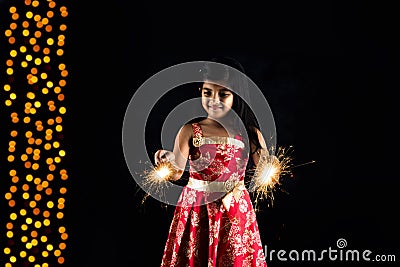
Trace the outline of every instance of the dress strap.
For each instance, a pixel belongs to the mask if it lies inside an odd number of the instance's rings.
[[[203,133],[201,128],[199,124],[197,123],[192,123],[193,135],[193,144],[195,147],[199,147],[202,139],[203,137]]]

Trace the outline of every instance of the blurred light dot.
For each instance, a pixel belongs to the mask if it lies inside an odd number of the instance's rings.
[[[50,224],[50,220],[48,219],[44,219],[43,223],[45,226],[49,226]]]
[[[40,213],[40,209],[38,208],[34,208],[33,211],[34,216],[35,215],[39,215]]]
[[[48,201],[47,204],[48,209],[49,208],[53,208],[54,204],[52,201]]]
[[[31,230],[31,237],[36,238],[38,234],[37,231],[33,230],[32,232]]]
[[[7,231],[6,235],[8,238],[12,238],[13,236],[13,232],[11,231]]]
[[[26,180],[29,182],[33,180],[33,176],[30,174],[29,173],[26,177]]]
[[[41,226],[41,222],[40,221],[36,221],[34,225],[36,228],[40,228]]]
[[[34,262],[35,261],[35,257],[31,255],[31,256],[28,257],[29,262]]]

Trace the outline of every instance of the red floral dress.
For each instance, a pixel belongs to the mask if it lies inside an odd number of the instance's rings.
[[[197,145],[198,157],[189,159],[190,169],[189,183],[183,189],[175,209],[164,251],[161,266],[166,267],[176,266],[225,267],[267,266],[262,246],[255,212],[248,192],[243,183],[249,153],[243,157],[244,143],[240,140],[240,136],[232,137],[203,137],[201,128],[199,124],[193,123],[194,140],[199,141]],[[239,181],[233,191],[220,192],[228,180]],[[199,184],[205,186],[198,188]]]

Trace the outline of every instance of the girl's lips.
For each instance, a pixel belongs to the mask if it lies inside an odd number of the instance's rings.
[[[215,110],[222,109],[222,107],[220,106],[208,106],[210,109]]]

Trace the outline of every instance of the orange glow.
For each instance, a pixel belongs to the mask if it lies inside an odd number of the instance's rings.
[[[40,214],[40,209],[36,207],[36,208],[33,209],[33,214],[37,216],[38,215]]]
[[[32,230],[34,231],[31,231],[31,237],[35,238],[39,235],[38,234],[36,230]]]

